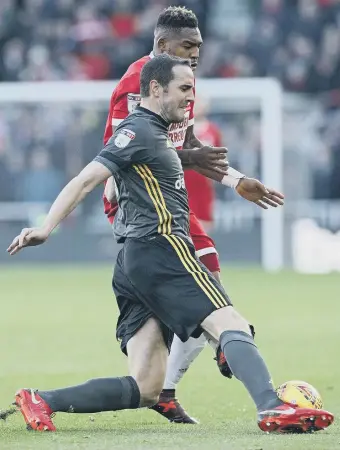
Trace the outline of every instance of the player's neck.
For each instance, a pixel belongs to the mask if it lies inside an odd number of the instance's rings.
[[[149,110],[161,117],[161,118],[167,122],[168,122],[167,118],[163,116],[159,106],[159,104],[158,102],[153,100],[150,98],[143,98],[141,101],[140,106]]]
[[[152,56],[157,56],[161,54],[162,53],[159,49],[157,45],[155,44],[151,53]]]

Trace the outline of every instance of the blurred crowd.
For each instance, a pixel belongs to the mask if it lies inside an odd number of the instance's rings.
[[[94,0],[0,0],[0,81],[22,81],[116,79],[122,76],[129,64],[151,50],[153,39],[152,30],[159,12],[168,5],[184,5],[194,10],[198,17],[204,41],[198,76],[209,77],[251,77],[274,76],[280,80],[286,91],[302,94],[318,100],[314,111],[308,111],[308,123],[305,135],[290,133],[295,124],[287,125],[285,132],[291,138],[285,145],[295,162],[302,153],[304,167],[306,159],[313,174],[310,190],[311,196],[319,198],[340,198],[340,90],[340,0]],[[0,106],[0,200],[51,201],[64,183],[100,150],[107,105],[91,105],[78,106],[60,105],[59,109],[46,105],[12,105]],[[233,152],[233,164],[255,176],[259,176],[260,120],[257,115],[215,114],[211,118],[220,125],[224,142]]]
[[[209,69],[205,74],[209,76],[214,75],[225,77],[273,76],[280,79],[285,89],[291,91],[312,93],[339,88],[340,84],[340,0],[257,0],[246,2],[253,6],[249,13],[248,20],[239,21],[239,25],[223,35],[224,39],[220,40],[221,28],[216,28],[209,38],[218,49],[215,53],[222,55],[218,61],[209,61]]]
[[[152,31],[159,13],[170,2],[163,0],[0,0],[0,45],[2,54],[0,72],[0,80],[5,81],[80,80],[95,79],[113,79],[121,77],[130,63],[152,50],[153,36]],[[194,6],[204,31],[205,16],[204,11],[207,0],[189,0],[186,4]],[[179,3],[175,1],[170,4]]]
[[[239,0],[240,9],[236,21],[227,7],[235,1],[178,0],[0,0],[0,79],[4,81],[103,79],[113,79],[121,77],[129,64],[142,55],[149,52],[152,46],[152,30],[159,12],[168,4],[185,4],[196,12],[205,41],[202,54],[200,73],[205,76],[231,77],[272,76],[279,78],[287,89],[300,92],[316,92],[339,88],[340,81],[340,0]],[[238,22],[238,26],[233,26],[233,22]]]

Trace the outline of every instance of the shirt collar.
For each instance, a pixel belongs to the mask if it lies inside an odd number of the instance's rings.
[[[137,106],[135,109],[135,111],[139,111],[154,117],[160,122],[160,124],[167,128],[168,128],[170,124],[158,114],[148,109],[141,106]]]

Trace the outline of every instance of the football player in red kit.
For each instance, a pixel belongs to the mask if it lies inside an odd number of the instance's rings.
[[[143,66],[155,55],[166,53],[191,60],[191,69],[196,70],[202,40],[195,14],[184,7],[169,7],[162,12],[158,19],[154,34],[154,46],[152,52],[132,64],[119,82],[112,94],[109,112],[104,135],[105,145],[113,134],[115,129],[140,102],[140,74]],[[230,168],[226,171],[226,164],[225,160],[227,149],[219,147],[206,147],[196,137],[193,130],[194,122],[193,101],[186,111],[185,118],[182,123],[169,125],[169,137],[172,141],[182,162],[183,168],[193,168],[203,175],[234,188],[243,197],[265,208],[282,204],[282,195],[267,188],[257,180],[249,178]],[[158,404],[152,408],[166,417],[169,421],[177,423],[197,423],[197,421],[189,416],[181,406],[175,395],[176,386],[192,362],[202,350],[207,342],[206,338],[203,334],[199,339],[189,338],[187,342],[182,342],[175,336],[169,357],[165,384]],[[213,240],[208,236],[194,212],[190,210],[190,232],[197,254],[201,261],[212,273],[216,279],[220,282],[220,269],[218,255]],[[106,215],[112,225],[118,207],[115,192],[115,184],[112,177],[106,184],[103,198]],[[231,377],[231,373],[223,354],[217,344],[209,340],[216,353],[218,366],[223,375]]]
[[[184,175],[186,188],[188,193],[189,202],[189,206],[199,220],[204,229],[208,233],[213,228],[213,213],[215,193],[213,181],[194,170],[186,170]],[[207,118],[208,106],[207,100],[202,98],[195,99],[195,134],[200,141],[205,145],[209,145],[213,147],[222,147],[222,138],[221,133],[217,125],[212,122]]]

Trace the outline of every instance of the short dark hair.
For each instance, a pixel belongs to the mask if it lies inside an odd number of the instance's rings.
[[[149,97],[150,93],[150,81],[155,80],[164,88],[168,86],[170,82],[174,77],[173,68],[178,65],[185,65],[190,67],[190,61],[186,59],[181,58],[163,53],[163,54],[154,57],[143,66],[140,77],[140,92],[142,98]]]
[[[170,6],[162,11],[157,20],[156,29],[160,28],[164,28],[174,30],[185,28],[198,28],[198,20],[194,12],[190,10],[183,6]]]

